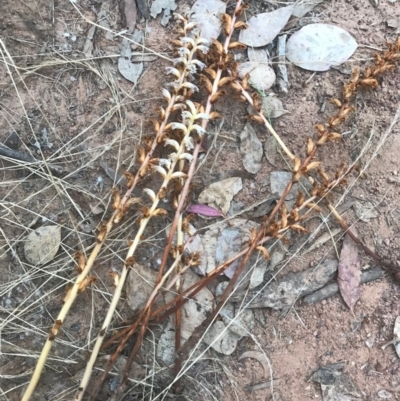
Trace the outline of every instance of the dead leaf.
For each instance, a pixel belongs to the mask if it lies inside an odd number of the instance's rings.
[[[133,312],[139,312],[145,305],[150,296],[153,291],[157,276],[157,271],[149,267],[145,267],[139,264],[134,264],[130,271],[127,279],[126,288],[126,299],[127,303]],[[157,302],[157,306],[162,306],[163,302],[161,300]]]
[[[205,334],[203,340],[206,344],[210,346],[218,352],[227,355],[231,355],[235,350],[240,337],[235,334],[228,329],[223,321],[215,321]]]
[[[222,222],[205,232],[201,237],[202,243],[204,247],[204,251],[202,254],[202,261],[207,263],[207,267],[206,272],[209,273],[214,270],[218,263],[222,263],[234,255],[236,250],[240,251],[242,245],[249,241],[250,235],[252,229],[258,228],[258,224],[247,219],[236,218],[231,220]],[[236,264],[233,263],[225,272],[228,278],[232,277]]]
[[[266,141],[264,144],[264,151],[267,161],[274,166],[275,166],[276,162],[277,152],[277,143],[274,137],[270,136]]]
[[[206,286],[186,302],[182,307],[182,311],[181,334],[184,339],[188,339],[193,332],[206,318],[211,311],[213,307],[214,296],[208,288]],[[200,279],[197,275],[189,269],[185,272],[181,278],[181,289],[184,290],[195,284]],[[166,292],[165,297],[166,304],[175,298],[175,293],[171,291],[172,292]],[[171,322],[174,323],[174,317],[172,314],[170,317]]]
[[[267,49],[262,48],[264,49],[259,48],[249,47],[247,51],[248,55],[249,61],[260,63],[261,62],[268,63],[270,62],[270,58]]]
[[[306,0],[303,2],[301,2],[294,6],[292,14],[295,17],[300,18],[310,11],[316,6],[323,2],[325,0]]]
[[[283,171],[273,171],[270,175],[271,194],[275,195],[276,194],[280,197],[284,192],[286,187],[292,179],[292,173]],[[293,199],[297,193],[298,184],[294,184],[292,189],[289,193],[286,199],[289,200]]]
[[[287,43],[287,51],[286,56],[292,63],[304,69],[312,71],[328,71],[332,66],[341,64],[349,59],[356,49],[358,45],[354,38],[345,30],[339,27],[332,25],[320,23],[306,25],[291,36]]]
[[[247,21],[248,25],[247,29],[241,31],[239,37],[239,41],[249,46],[256,47],[264,46],[272,42],[286,24],[292,14],[293,6],[291,5],[286,7],[282,7],[272,12],[262,13],[252,17]]]
[[[242,188],[242,178],[233,177],[217,182],[213,183],[204,189],[201,193],[198,198],[198,202],[203,204],[207,204],[221,211],[224,215],[228,212],[233,196],[237,194]]]
[[[193,213],[207,217],[221,217],[225,216],[218,210],[209,206],[200,204],[194,204],[189,206],[186,210],[186,212],[191,213]]]
[[[122,0],[120,4],[121,4],[121,9],[123,20],[123,22],[126,27],[129,34],[133,32],[135,28],[136,24],[137,15],[136,0]]]
[[[91,203],[90,201],[89,205],[91,210],[94,215],[96,215],[100,214],[104,212],[104,209],[99,205],[101,204]]]
[[[289,273],[281,279],[268,284],[267,290],[260,293],[258,289],[247,291],[247,289],[232,294],[229,302],[241,302],[249,308],[271,308],[286,311],[290,309],[299,298],[308,295],[325,286],[335,276],[337,269],[337,261],[327,259],[317,267],[310,268],[304,271],[297,273]]]
[[[168,23],[171,17],[171,13],[176,10],[177,6],[175,2],[175,0],[154,0],[151,6],[150,12],[152,17],[155,18],[163,11],[163,15],[161,19],[161,25],[166,26]]]
[[[130,60],[123,57],[118,58],[118,69],[122,76],[129,81],[135,84],[136,84],[140,77],[143,71],[143,63],[132,63]]]
[[[217,39],[221,32],[221,14],[225,13],[226,9],[226,3],[222,1],[218,0],[197,0],[194,4],[191,9],[191,18],[197,25],[197,29],[200,31],[201,37],[206,39],[211,40],[212,38]]]
[[[61,227],[56,225],[46,226],[40,227],[30,233],[25,240],[24,251],[26,259],[33,265],[42,265],[51,261],[58,251],[61,241]]]
[[[132,63],[130,60],[132,55],[132,51],[130,46],[130,42],[126,39],[123,39],[121,46],[121,56],[118,60],[118,69],[122,76],[126,79],[135,84],[136,84],[141,75],[143,71],[143,63]]]
[[[379,216],[379,213],[371,202],[362,202],[362,203],[358,201],[354,203],[353,207],[357,217],[362,221],[368,223],[370,222],[370,220],[375,218]]]
[[[360,284],[361,270],[361,260],[358,253],[358,248],[357,246],[348,234],[346,234],[343,243],[339,261],[338,272],[338,283],[341,294],[345,302],[350,309],[352,311],[361,294]],[[351,230],[354,234],[354,229]]]
[[[251,358],[257,360],[263,367],[264,373],[264,377],[268,377],[270,369],[269,368],[268,360],[265,354],[259,351],[247,351],[243,353],[243,354],[239,356],[238,360],[240,360],[246,358]]]
[[[240,151],[244,167],[249,173],[256,174],[261,168],[261,161],[263,153],[262,145],[260,140],[259,140],[255,131],[251,124],[247,123],[244,128],[240,135]]]
[[[266,63],[262,62],[262,63],[251,61],[238,64],[238,73],[240,78],[244,78],[248,73],[250,76],[249,83],[255,88],[260,91],[266,91],[275,83],[276,77],[274,70]]]
[[[240,338],[249,336],[251,334],[255,324],[253,311],[249,309],[241,310],[239,305],[236,305],[231,303],[227,303],[220,311],[220,315],[223,321],[226,325],[230,331],[239,336]]]

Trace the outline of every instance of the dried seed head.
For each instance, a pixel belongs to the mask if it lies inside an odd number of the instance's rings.
[[[322,169],[318,169],[318,171],[317,171],[320,176],[321,176],[324,181],[329,182],[329,177],[327,173],[323,170]]]
[[[331,103],[335,105],[340,108],[342,105],[342,104],[339,99],[335,98],[333,98],[332,100],[331,98]]]
[[[296,203],[296,207],[301,207],[305,200],[305,197],[303,193],[299,191],[297,196]]]
[[[310,138],[308,138],[307,141],[307,156],[311,156],[310,155],[314,149],[315,147],[315,145],[312,139]]]
[[[216,71],[214,69],[210,68],[205,68],[203,71],[207,73],[212,79],[215,79],[217,74],[216,75]]]
[[[160,124],[158,120],[156,119],[151,119],[151,121],[153,125],[155,133],[158,133],[160,130]]]
[[[235,29],[241,30],[246,29],[248,28],[248,24],[243,21],[239,21],[235,23],[234,28]]]
[[[257,246],[255,249],[261,252],[265,260],[269,260],[270,258],[270,256],[268,250],[264,247],[260,245],[261,246]]]
[[[75,250],[74,258],[77,262],[77,266],[78,273],[80,273],[84,270],[86,263],[86,259],[85,255],[81,252],[77,250],[76,252]]]
[[[96,282],[97,280],[98,279],[94,276],[88,276],[79,283],[78,289],[78,293],[80,293],[84,291],[88,286]]]
[[[120,204],[121,200],[118,188],[114,187],[112,190],[112,208],[113,210],[117,210],[120,208]]]
[[[308,232],[308,230],[300,225],[296,224],[292,224],[290,227],[290,229],[292,229],[296,231],[303,232]]]
[[[342,134],[334,132],[335,133],[332,133],[328,134],[328,141],[338,141],[342,139]]]
[[[224,96],[226,92],[223,90],[217,92],[211,97],[210,101],[212,105],[213,104],[215,103]]]
[[[244,90],[249,90],[249,82],[248,82],[250,78],[250,74],[247,74],[243,77],[242,82],[242,86]]]
[[[211,94],[213,90],[213,86],[211,82],[204,74],[200,75],[200,79],[203,83],[205,85],[206,91],[209,93],[207,94]]]
[[[221,79],[218,84],[218,87],[222,87],[224,85],[232,82],[235,78],[231,77],[225,77]]]
[[[229,44],[228,49],[229,50],[240,50],[238,51],[246,50],[247,48],[247,47],[244,43],[238,42],[233,42]]]
[[[264,121],[262,117],[258,115],[250,114],[248,116],[249,121],[250,120],[255,121],[261,124],[264,124]]]
[[[209,120],[210,118],[210,120],[221,119],[222,117],[222,115],[220,113],[213,111],[215,112],[211,112]]]
[[[152,215],[153,217],[157,216],[161,216],[164,217],[168,216],[168,212],[164,209],[163,208],[159,208],[155,210]]]
[[[253,106],[256,111],[259,112],[261,111],[262,103],[260,96],[257,92],[253,92],[251,96],[253,101]]]
[[[249,3],[243,3],[235,12],[235,16],[237,17],[241,15],[245,9],[246,10],[249,6]]]
[[[142,164],[144,161],[146,157],[145,149],[143,147],[139,146],[138,146],[137,150],[139,154],[139,156],[138,161]]]
[[[315,161],[310,163],[305,167],[304,171],[308,173],[310,171],[317,168],[321,165],[321,162],[317,161]]]
[[[301,164],[301,159],[299,157],[295,157],[294,162],[294,166],[292,171],[295,173],[297,173],[299,171]]]
[[[231,32],[232,19],[230,15],[224,13],[222,14],[221,15],[221,19],[222,25],[224,32],[225,35],[228,36],[232,33]]]
[[[281,210],[281,228],[285,228],[287,226],[288,222],[287,209],[285,203],[283,203]]]
[[[318,212],[321,213],[322,213],[322,209],[317,204],[313,203],[310,203],[306,204],[306,206],[308,209],[313,209]]]
[[[214,47],[220,56],[222,56],[224,54],[224,50],[222,44],[218,41],[216,39],[212,38],[211,41],[212,39],[212,45],[213,43]]]
[[[126,185],[129,189],[130,188],[133,186],[135,179],[135,177],[131,172],[127,171],[124,174],[124,176],[126,180]]]

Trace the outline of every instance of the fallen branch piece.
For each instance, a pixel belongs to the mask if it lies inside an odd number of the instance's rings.
[[[266,307],[278,310],[288,310],[298,298],[312,293],[324,286],[333,278],[337,270],[338,262],[334,260],[325,260],[320,266],[311,268],[298,273],[291,273],[285,276],[280,280],[276,282],[271,282],[268,286],[268,291],[262,292],[258,289],[249,291],[244,302],[248,308],[262,308]],[[243,294],[233,294],[230,301],[235,302],[241,302],[243,298]]]
[[[321,301],[334,295],[336,295],[339,291],[339,287],[337,283],[333,283],[328,285],[305,297],[304,300],[307,304],[313,304]],[[380,279],[385,276],[385,271],[378,266],[373,268],[372,268],[362,272],[360,281],[362,284]]]

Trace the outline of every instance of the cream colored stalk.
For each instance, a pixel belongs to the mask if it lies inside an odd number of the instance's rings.
[[[90,255],[83,266],[72,287],[70,288],[64,303],[51,329],[45,344],[41,352],[34,371],[28,386],[26,389],[21,401],[28,401],[32,395],[40,379],[44,367],[54,341],[63,325],[71,307],[79,293],[86,284],[91,269],[101,250],[104,243],[115,224],[120,221],[120,212],[130,203],[132,203],[131,196],[133,190],[147,169],[155,149],[161,140],[170,117],[171,112],[175,110],[182,97],[179,92],[186,85],[191,86],[192,84],[187,81],[196,68],[201,67],[201,63],[194,57],[197,51],[206,51],[205,41],[198,38],[198,46],[192,46],[193,39],[188,38],[188,40],[183,40],[182,46],[179,50],[181,55],[181,59],[185,64],[184,72],[181,74],[176,69],[171,68],[169,72],[177,78],[172,84],[174,89],[172,94],[164,88],[162,92],[168,103],[166,108],[163,112],[163,117],[154,139],[149,150],[141,164],[139,171],[134,177],[120,203],[119,208],[114,211],[110,219],[102,226],[102,230],[97,237],[97,242]],[[194,26],[185,19],[179,18],[183,23],[182,31],[185,36]]]
[[[157,194],[149,188],[144,190],[150,198],[153,203],[142,218],[136,235],[129,248],[121,274],[116,283],[116,289],[99,334],[92,351],[82,379],[75,397],[75,401],[80,401],[82,398],[89,382],[93,368],[108,328],[110,324],[120,298],[122,290],[132,263],[132,259],[146,227],[151,218],[164,213],[163,209],[158,208],[158,204],[163,197],[166,189],[172,179],[184,177],[186,175],[179,171],[175,171],[177,163],[183,159],[191,160],[191,156],[187,151],[193,148],[193,140],[190,133],[197,132],[201,137],[204,133],[203,128],[196,124],[196,120],[201,119],[208,118],[208,116],[198,111],[190,100],[186,100],[187,110],[183,112],[184,123],[171,123],[171,130],[181,130],[184,134],[181,143],[171,139],[166,139],[165,144],[174,148],[175,152],[169,156],[169,160],[165,159],[160,159],[160,164],[154,168],[163,178],[163,182]],[[192,47],[197,47],[195,42]],[[200,45],[200,40],[196,42]]]

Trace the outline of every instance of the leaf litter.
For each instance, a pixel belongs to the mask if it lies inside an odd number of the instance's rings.
[[[240,135],[240,151],[244,167],[249,173],[256,174],[261,168],[261,160],[263,155],[263,151],[262,144],[257,135],[256,132],[249,122],[247,123],[244,128]]]
[[[121,56],[118,60],[118,69],[121,75],[126,79],[134,84],[137,83],[143,71],[144,66],[142,62],[136,63],[131,62],[132,51],[130,46],[130,42],[126,39],[123,39],[121,46]]]
[[[269,64],[264,62],[248,61],[238,65],[238,73],[240,78],[244,78],[248,73],[250,77],[249,82],[253,87],[259,91],[265,91],[269,89],[275,83],[276,77],[274,70],[269,66]]]
[[[150,13],[153,18],[155,18],[161,13],[163,13],[163,15],[160,22],[162,26],[166,26],[168,23],[171,17],[172,12],[176,10],[177,6],[175,2],[175,0],[154,0],[152,4],[150,9]]]
[[[242,188],[242,179],[238,177],[232,177],[211,184],[203,190],[200,194],[198,198],[198,202],[202,204],[206,204],[222,212],[225,216],[229,210],[231,202],[233,198]]]
[[[272,12],[262,13],[252,17],[247,21],[248,27],[246,30],[242,30],[239,36],[239,41],[251,47],[259,47],[264,46],[272,42],[281,31],[288,21],[293,12],[293,6],[291,5],[286,7],[282,7]]]
[[[212,38],[217,39],[221,32],[221,14],[226,13],[226,3],[220,0],[197,0],[193,5],[191,11],[191,18],[197,25],[198,30],[201,32],[201,36],[206,39],[211,40]]]
[[[350,309],[352,311],[361,294],[360,284],[361,270],[361,259],[358,253],[358,247],[349,235],[346,233],[343,243],[340,255],[338,270],[338,283],[341,294],[345,302]],[[354,229],[352,229],[353,233]]]
[[[286,56],[292,63],[304,69],[312,71],[327,71],[333,66],[340,65],[349,59],[355,51],[358,45],[354,38],[345,30],[339,27],[332,25],[320,23],[305,26],[291,36],[287,43],[287,51]]]
[[[57,253],[61,242],[61,227],[57,225],[41,226],[30,233],[25,240],[24,251],[26,259],[33,265],[42,265],[51,261]]]
[[[369,223],[371,219],[377,218],[379,215],[379,213],[372,203],[368,201],[366,202],[362,202],[356,201],[353,206],[355,213],[359,220],[363,221],[364,222]]]
[[[269,119],[275,119],[280,117],[283,115],[288,113],[288,111],[284,109],[282,101],[278,98],[278,97],[269,95],[270,96],[266,96],[262,97],[262,110],[264,111],[264,115]],[[254,113],[254,109],[250,104],[248,107],[248,111],[250,114]],[[274,139],[273,137],[270,138]]]

